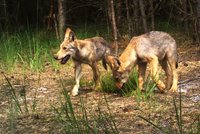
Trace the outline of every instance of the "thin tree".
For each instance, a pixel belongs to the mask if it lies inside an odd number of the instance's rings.
[[[131,21],[129,9],[129,5],[128,0],[125,1],[126,5],[126,13],[128,24],[128,28],[129,34],[132,34],[131,25]]]
[[[200,45],[200,0],[197,0],[197,41]]]
[[[7,5],[6,0],[1,0],[0,3],[0,28],[2,28],[7,25],[8,21],[7,10]],[[4,25],[2,25],[3,22]]]
[[[115,5],[116,3],[116,10],[117,8],[116,13],[116,24],[118,28],[119,29],[123,27],[121,24],[122,18],[123,18],[122,11],[122,0],[114,0],[116,1]]]
[[[111,5],[110,10],[110,14],[112,22],[111,25],[112,23],[112,29],[114,41],[114,44],[115,54],[118,55],[118,46],[117,39],[118,41],[117,31],[116,20],[115,15],[114,4],[113,0],[109,0],[110,2],[110,7]]]
[[[189,33],[189,29],[188,31],[189,28],[188,27],[188,17],[187,16],[188,12],[187,7],[188,9],[187,4],[188,6],[187,0],[183,0],[182,3],[183,1],[183,9],[184,13],[183,11],[184,23],[184,31],[187,33]]]
[[[153,0],[150,0],[150,4],[151,16],[151,29],[154,30],[155,30],[155,22],[154,13],[154,9]]]
[[[145,11],[144,7],[144,3],[143,0],[139,0],[139,4],[142,18],[143,26],[144,32],[148,32],[147,23]]]
[[[139,33],[140,29],[139,31],[139,7],[138,0],[133,0],[133,31],[134,29],[133,34],[135,34],[135,35]]]
[[[59,34],[60,40],[63,40],[64,38],[64,32],[66,28],[66,0],[58,0],[58,20],[59,30]]]

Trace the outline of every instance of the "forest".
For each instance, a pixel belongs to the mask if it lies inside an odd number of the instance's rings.
[[[153,134],[200,134],[200,128],[200,16],[200,0],[0,0],[0,134],[48,133],[63,134],[61,133],[72,134],[109,133],[138,134],[142,133]],[[151,53],[159,51],[162,55],[164,51],[175,56],[161,59],[157,54],[154,58]],[[148,56],[146,60],[139,56],[143,53]],[[126,78],[126,82],[118,89],[119,84]],[[175,60],[176,68],[171,65],[171,60]],[[61,54],[69,50],[66,55],[61,57]],[[176,45],[170,49],[171,42]],[[162,46],[155,46],[156,42]],[[87,56],[87,52],[94,55]],[[141,47],[143,47],[142,51],[138,52]],[[140,62],[146,62],[149,64],[143,64]],[[125,68],[124,72],[119,70]],[[126,69],[125,64],[129,64]],[[160,90],[166,86],[166,89]],[[167,47],[162,50],[163,46]],[[132,59],[134,61],[126,61]],[[162,62],[166,59],[166,63]],[[146,70],[140,71],[145,68]]]

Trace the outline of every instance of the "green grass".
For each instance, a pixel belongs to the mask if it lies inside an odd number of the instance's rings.
[[[151,77],[147,77],[147,79],[144,83],[144,86],[145,92],[142,92],[140,88],[139,90],[138,83],[138,73],[136,69],[134,69],[130,74],[128,81],[125,84],[122,89],[116,89],[115,85],[115,81],[111,73],[109,73],[101,77],[101,83],[102,91],[107,92],[113,93],[116,92],[122,95],[123,96],[135,96],[137,101],[140,102],[138,101],[146,100],[153,95],[153,92],[156,86],[154,82],[149,78]]]
[[[7,72],[15,72],[18,67],[27,70],[27,69],[35,72],[43,71],[44,67],[47,62],[50,62],[51,66],[55,69],[59,69],[59,65],[57,61],[54,60],[53,56],[59,48],[59,46],[61,42],[60,41],[56,39],[56,34],[52,31],[47,31],[43,30],[39,31],[35,31],[27,30],[29,31],[20,32],[20,31],[10,34],[3,34],[0,38],[1,45],[0,48],[0,69]],[[103,25],[99,26],[94,26],[87,25],[83,26],[77,27],[73,29],[73,26],[72,28],[77,36],[78,39],[82,39],[90,37],[98,36],[102,36],[107,37],[106,30]]]
[[[26,32],[22,33],[17,33],[10,35],[2,36],[0,39],[1,43],[1,47],[0,52],[1,53],[0,58],[0,63],[2,63],[0,67],[2,70],[7,71],[14,71],[18,67],[28,69],[34,71],[42,71],[47,60],[48,59],[53,59],[52,56],[52,49],[59,45],[59,42],[54,38],[50,39],[52,40],[47,39],[50,37],[46,37],[48,33],[46,32],[41,33],[43,34],[37,35],[40,33],[29,32]],[[54,60],[51,60],[52,64],[54,64]],[[40,37],[43,36],[45,37]]]

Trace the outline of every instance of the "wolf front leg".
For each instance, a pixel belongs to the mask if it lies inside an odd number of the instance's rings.
[[[77,62],[75,62],[75,76],[76,84],[73,88],[72,92],[72,96],[74,96],[78,95],[78,92],[80,85],[81,72],[82,68],[81,64]]]

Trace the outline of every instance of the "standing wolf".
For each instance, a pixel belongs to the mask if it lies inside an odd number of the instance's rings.
[[[152,78],[161,92],[165,90],[163,89],[168,89],[172,92],[178,91],[177,90],[178,77],[176,69],[178,67],[178,63],[177,48],[175,40],[168,34],[163,32],[155,31],[153,31],[146,34],[140,35],[142,36],[133,37],[128,45],[119,58],[117,58],[113,56],[107,56],[106,60],[109,65],[112,69],[113,75],[116,81],[116,87],[121,88],[122,88],[123,84],[127,82],[130,73],[132,69],[136,64],[138,65],[139,73],[139,88],[143,90],[143,81],[145,77],[146,68],[148,62],[150,65],[150,74]],[[166,85],[159,79],[158,64],[159,63],[160,63],[167,76]]]
[[[95,82],[95,88],[99,88],[100,84],[99,79],[99,72],[98,68],[97,63],[99,60],[102,60],[104,68],[106,69],[105,56],[108,54],[110,54],[110,50],[108,46],[109,46],[107,42],[101,37],[95,37],[82,40],[78,40],[75,35],[73,31],[69,28],[67,28],[65,35],[64,41],[60,44],[60,50],[54,56],[55,59],[60,60],[61,65],[62,64],[65,64],[69,59],[71,56],[75,66],[75,73],[76,85],[73,87],[72,94],[74,96],[78,95],[78,90],[80,86],[79,84],[81,76],[81,71],[82,69],[81,64],[87,64],[92,68],[93,72],[93,78]]]

